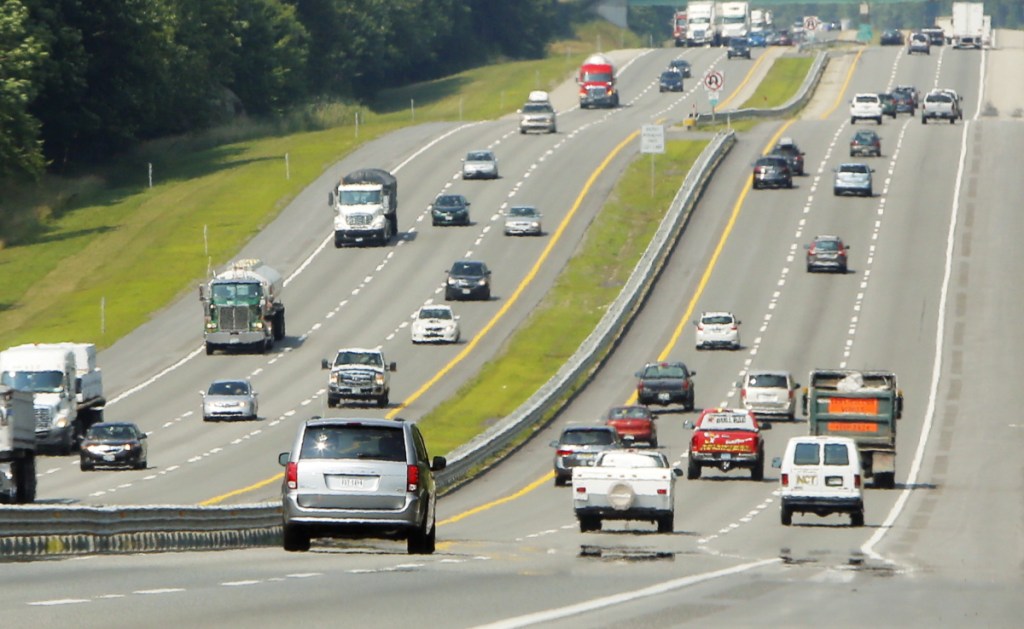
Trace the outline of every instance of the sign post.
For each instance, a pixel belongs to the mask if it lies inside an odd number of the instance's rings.
[[[703,84],[708,94],[709,102],[711,106],[712,122],[715,120],[715,110],[719,101],[719,94],[724,86],[724,75],[721,71],[715,70],[710,70],[703,76]]]
[[[654,197],[655,185],[655,169],[654,154],[665,154],[665,133],[663,125],[653,124],[642,125],[641,132],[641,153],[647,153],[651,155],[650,161],[651,167],[651,196]]]

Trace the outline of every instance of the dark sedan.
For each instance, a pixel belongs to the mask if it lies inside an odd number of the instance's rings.
[[[471,204],[462,194],[442,194],[437,196],[431,207],[432,225],[436,226],[443,225],[470,225],[469,208]]]
[[[456,299],[464,299],[489,300],[491,296],[490,282],[492,273],[484,262],[473,260],[461,260],[455,262],[448,272],[445,290],[445,299],[449,301]]]
[[[80,470],[89,471],[98,466],[115,467],[128,467],[136,469],[145,469],[147,465],[148,448],[147,443],[147,435],[136,424],[128,422],[105,422],[95,424],[89,428],[81,444],[80,455]]]
[[[690,62],[686,59],[678,58],[679,59],[674,59],[669,62],[669,69],[676,69],[682,74],[683,78],[691,78],[692,74],[692,70]]]
[[[885,46],[895,45],[900,46],[904,44],[904,37],[902,31],[895,29],[890,29],[883,32],[880,38],[880,45]]]
[[[854,135],[850,143],[850,156],[872,156],[877,157],[881,156],[881,151],[880,138],[876,132],[869,130],[859,130]]]
[[[661,73],[659,80],[659,92],[680,92],[684,91],[683,77],[681,72],[677,70],[667,70]]]
[[[792,171],[786,158],[778,155],[760,157],[753,165],[752,182],[752,188],[757,189],[768,187],[778,188],[782,187],[793,188]]]

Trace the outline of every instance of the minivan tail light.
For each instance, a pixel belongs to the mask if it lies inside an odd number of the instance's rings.
[[[420,473],[418,465],[407,465],[407,491],[413,492],[418,490]]]
[[[781,473],[781,484],[784,488],[789,486],[789,474],[785,473]]]
[[[858,489],[860,489],[862,485],[862,481],[861,476],[860,474],[855,474],[854,477],[854,487]]]
[[[286,484],[288,488],[293,490],[297,489],[297,470],[298,462],[288,462],[286,466]]]
[[[572,450],[568,449],[557,449],[556,451],[556,455],[559,456],[567,456],[573,454]]]

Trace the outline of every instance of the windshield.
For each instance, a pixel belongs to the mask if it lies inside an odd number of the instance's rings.
[[[733,316],[729,315],[709,315],[702,317],[701,323],[706,324],[731,324],[734,320]]]
[[[613,443],[614,439],[610,430],[572,430],[564,432],[561,441],[562,444],[573,445],[609,445]]]
[[[382,193],[381,190],[346,190],[342,189],[339,194],[339,201],[341,205],[362,205],[381,204]]]
[[[467,161],[493,161],[493,157],[490,153],[484,152],[472,152],[467,155]]]
[[[528,113],[548,113],[552,111],[551,106],[546,104],[540,103],[528,103],[523,106],[523,112]]]
[[[744,16],[727,16],[723,18],[723,24],[742,24],[746,21]]]
[[[259,283],[255,282],[213,282],[211,301],[216,305],[257,305],[262,295],[262,289]]]
[[[454,195],[442,195],[437,198],[435,202],[435,206],[440,207],[461,207],[465,205],[461,197]]]
[[[509,216],[520,217],[533,217],[536,213],[533,207],[512,207],[509,211]]]
[[[0,376],[0,383],[13,389],[37,393],[56,393],[62,391],[63,375],[61,371],[21,371],[17,372],[5,371]]]
[[[638,453],[630,452],[612,451],[603,455],[600,461],[600,466],[605,467],[640,468],[663,468],[668,467],[666,458],[659,453]]]
[[[420,310],[420,319],[439,319],[448,320],[452,319],[452,311],[446,308],[425,308]]]
[[[226,381],[222,382],[216,382],[212,383],[208,391],[209,395],[243,396],[249,394],[249,386],[247,382],[243,381]]]
[[[456,262],[453,266],[451,274],[455,275],[470,276],[479,276],[483,275],[483,271],[480,265],[478,264],[467,262]]]
[[[689,24],[694,25],[707,25],[709,22],[709,18],[705,17],[694,17],[689,19]]]
[[[342,351],[336,356],[335,365],[364,365],[380,367],[383,366],[381,356],[377,353]]]
[[[97,424],[91,427],[87,434],[87,438],[98,439],[120,439],[127,440],[136,438],[135,432],[130,426],[124,425]]]
[[[842,165],[838,171],[842,173],[861,174],[867,174],[868,170],[867,166],[859,164],[851,164],[847,165]]]
[[[593,82],[609,83],[612,81],[613,77],[612,73],[608,72],[588,71],[583,71],[582,81],[586,83]]]

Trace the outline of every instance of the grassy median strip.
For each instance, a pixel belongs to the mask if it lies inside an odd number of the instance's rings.
[[[477,376],[463,385],[458,393],[423,417],[419,422],[429,436],[431,451],[449,452],[514,411],[556,373],[592,331],[617,296],[653,237],[667,209],[693,164],[708,142],[704,140],[668,141],[665,154],[655,157],[655,188],[652,196],[649,156],[634,160],[613,190],[608,200],[589,228],[585,238],[545,298],[508,342],[501,353],[483,367]]]
[[[750,98],[737,109],[769,109],[782,106],[796,94],[807,75],[814,60],[815,56],[782,56],[774,60],[771,67]]]
[[[23,342],[81,341],[108,347],[176,298],[192,290],[211,268],[220,268],[324,170],[366,142],[398,128],[427,121],[491,119],[514,111],[532,89],[551,89],[566,79],[581,60],[605,42],[635,47],[637,36],[597,22],[581,27],[576,39],[553,44],[548,59],[507,63],[466,71],[453,77],[383,93],[371,108],[337,104],[318,106],[271,127],[246,122],[197,138],[162,141],[87,177],[73,180],[50,178],[34,191],[7,194],[0,212],[0,270],[0,348]],[[357,137],[354,121],[357,110],[361,116]],[[152,167],[153,187],[148,187],[149,163]],[[295,132],[288,127],[320,129]]]

